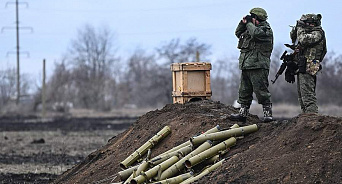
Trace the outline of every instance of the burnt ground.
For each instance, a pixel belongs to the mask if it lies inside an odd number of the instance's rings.
[[[52,181],[59,175],[85,159],[88,155],[107,143],[110,138],[118,134],[128,128],[137,118],[133,117],[98,117],[74,118],[58,117],[47,119],[41,119],[36,116],[4,116],[0,118],[0,183],[48,183]]]
[[[257,124],[259,128],[257,132],[247,135],[243,139],[239,139],[237,143],[225,156],[227,160],[222,166],[196,183],[231,183],[235,184],[242,183],[336,183],[342,183],[342,118],[322,115],[304,114],[287,120],[281,119],[268,123],[263,123],[256,115],[251,115],[245,124],[239,123],[240,126],[252,124]],[[222,128],[228,128],[235,123],[227,118],[229,114],[239,112],[231,106],[227,106],[219,102],[203,101],[184,104],[173,104],[167,105],[162,109],[149,112],[142,116],[131,126],[127,130],[112,138],[106,145],[91,153],[81,162],[58,177],[53,183],[109,183],[114,176],[120,171],[119,163],[154,135],[166,125],[171,127],[172,133],[152,149],[152,157],[188,140],[192,136],[218,125]],[[118,181],[118,177],[114,181]]]

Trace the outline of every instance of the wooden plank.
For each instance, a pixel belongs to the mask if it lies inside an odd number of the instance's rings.
[[[183,104],[190,101],[195,98],[200,98],[201,100],[210,99],[212,98],[210,97],[201,97],[195,96],[197,97],[173,97],[174,104],[175,103]]]
[[[172,79],[173,87],[173,91],[177,90],[176,89],[176,81],[177,83],[176,78],[176,72],[172,72]]]
[[[182,71],[183,75],[182,81],[183,79],[182,83],[183,81],[183,86],[182,84],[183,88],[183,92],[188,92],[188,71]]]
[[[211,63],[174,63],[172,64],[171,65],[171,71],[175,71],[188,70],[211,70]]]
[[[205,87],[205,91],[209,92],[210,91],[211,93],[211,86],[210,75],[210,71],[205,71],[205,84],[206,82]]]
[[[205,80],[205,71],[187,71],[188,75],[188,92],[205,91],[206,87],[204,86],[206,85]]]
[[[181,69],[181,65],[178,63],[172,63],[171,66],[171,71],[180,71]]]
[[[205,91],[189,92],[184,92],[176,91],[172,91],[172,96],[175,97],[175,96],[182,97],[190,97],[202,96],[204,97],[213,95],[211,93],[211,91]]]
[[[175,82],[175,89],[172,90],[176,91],[183,91],[182,80],[183,80],[182,77],[182,72],[180,71],[176,72],[174,72],[176,77]]]
[[[198,66],[193,66],[189,65],[191,66],[183,66],[183,68],[182,69],[187,71],[200,70],[211,70],[211,64],[210,66],[206,65],[200,65],[202,66],[196,65]]]

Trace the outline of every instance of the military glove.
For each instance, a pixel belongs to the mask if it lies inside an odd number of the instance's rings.
[[[297,30],[297,27],[305,27],[306,25],[303,21],[299,20],[298,19],[295,27]]]
[[[252,22],[252,16],[251,15],[247,15],[246,17],[245,15],[245,21],[246,19],[247,23]]]
[[[290,70],[286,69],[285,74],[285,80],[289,83],[294,83],[295,82],[295,78],[293,74]]]
[[[290,58],[290,61],[289,59],[287,63],[287,67],[293,76],[294,74],[295,76],[297,69],[298,71],[298,67],[297,63],[293,62],[293,58],[294,57]]]

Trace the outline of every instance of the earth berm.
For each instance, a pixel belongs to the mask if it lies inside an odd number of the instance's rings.
[[[263,123],[256,115],[250,115],[244,125],[239,121],[240,126],[258,124],[259,130],[238,140],[236,145],[226,154],[227,160],[221,167],[201,179],[196,183],[228,183],[232,184],[245,183],[253,184],[268,183],[342,183],[342,118],[322,115],[308,114],[303,114],[288,120],[278,120],[268,123]],[[90,154],[84,161],[64,173],[56,179],[53,183],[95,183],[115,175],[120,171],[119,163],[127,157],[161,129],[167,125],[171,127],[172,133],[152,149],[152,157],[161,153],[188,140],[192,136],[205,131],[219,124],[221,128],[228,128],[235,123],[228,119],[229,114],[238,112],[238,109],[223,104],[219,102],[207,101],[200,101],[186,104],[173,104],[167,105],[162,109],[149,112],[139,118],[134,124],[121,134],[109,140],[107,145]],[[119,182],[117,177],[114,181]],[[103,183],[110,183],[109,181]]]

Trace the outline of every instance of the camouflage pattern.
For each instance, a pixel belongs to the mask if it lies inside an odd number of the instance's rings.
[[[315,92],[316,84],[316,75],[320,68],[320,64],[323,60],[324,57],[327,52],[325,35],[324,31],[321,26],[321,20],[322,16],[319,14],[303,14],[301,19],[297,21],[297,25],[294,27],[290,33],[290,36],[293,42],[297,41],[301,49],[301,55],[305,56],[306,62],[306,72],[298,74],[297,86],[299,103],[303,112],[306,113],[318,113],[317,101]],[[314,24],[314,26],[310,26],[310,24]]]
[[[255,93],[259,104],[271,104],[271,95],[268,89],[269,84],[268,80],[269,70],[263,69],[256,69],[254,70],[242,70],[240,85],[239,90],[239,96],[238,103],[243,104],[250,106],[253,99],[253,92]]]
[[[252,13],[258,16],[258,18],[262,20],[266,20],[268,17],[267,12],[262,8],[257,8],[259,7],[255,8],[254,8],[250,10],[251,15]]]
[[[297,77],[297,85],[298,99],[301,109],[303,113],[318,113],[318,109],[316,96],[315,92],[316,84],[316,76],[314,75],[299,73]]]
[[[242,70],[241,79],[239,90],[239,97],[238,102],[245,105],[249,106],[251,103],[253,98],[252,94],[255,93],[259,104],[272,104],[270,99],[271,95],[268,89],[269,84],[268,79],[270,64],[270,59],[271,53],[273,49],[273,32],[270,25],[267,21],[262,21],[255,26],[252,22],[245,24],[241,21],[237,27],[235,33],[239,40],[238,48],[240,49],[239,68]]]
[[[321,62],[323,59],[327,51],[326,44],[325,34],[324,31],[320,25],[318,26],[312,27],[307,25],[306,26],[304,22],[302,23],[297,23],[296,27],[294,27],[290,33],[290,36],[294,44],[296,40],[297,40],[300,47],[303,48],[303,53],[306,58],[311,61],[315,60],[319,62]]]
[[[235,33],[239,40],[238,48],[240,49],[239,66],[240,70],[253,69],[270,69],[270,56],[273,49],[273,32],[268,22],[263,20],[259,25],[255,26],[253,23],[249,23],[245,24],[240,22],[236,29]]]
[[[306,68],[306,72],[311,75],[316,75],[317,73],[320,69],[320,61],[318,60],[311,59],[307,59]]]
[[[321,24],[321,18],[322,18],[321,14],[303,14],[300,19],[300,21],[312,23],[316,23],[317,26],[320,26]]]

